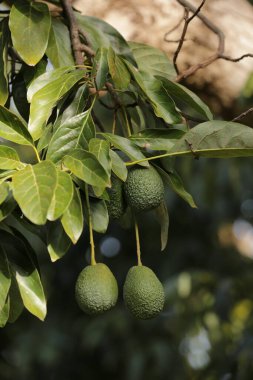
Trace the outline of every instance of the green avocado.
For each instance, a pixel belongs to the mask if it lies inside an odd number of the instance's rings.
[[[124,184],[124,189],[126,200],[129,206],[136,212],[147,211],[154,208],[158,207],[164,197],[164,187],[163,182],[160,176],[154,167],[151,166],[148,168],[135,167],[128,172],[128,176],[126,181]]]
[[[123,188],[123,183],[121,180],[116,177],[112,177],[112,186],[108,191],[109,196],[110,200],[107,204],[108,212],[111,219],[119,219],[124,213],[126,209],[126,204],[124,199]]]
[[[126,306],[129,310],[136,318],[141,319],[148,319],[156,317],[163,309],[164,305],[165,297],[163,286],[155,274],[150,268],[140,265],[142,266],[133,266],[128,272],[125,282],[123,290],[123,295],[124,301]]]
[[[75,290],[75,294],[76,300],[80,308],[86,313],[90,315],[95,315],[100,314],[112,308],[116,304],[118,297],[118,287],[117,282],[112,272],[104,263],[99,263],[94,265],[90,265],[84,268],[79,275],[76,282]]]

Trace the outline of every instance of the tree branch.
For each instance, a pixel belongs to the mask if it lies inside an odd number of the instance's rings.
[[[190,67],[177,76],[176,82],[180,82],[181,80],[186,78],[192,75],[197,71],[208,66],[216,60],[221,59],[233,62],[238,62],[243,59],[247,57],[253,57],[253,54],[249,53],[243,54],[242,56],[235,58],[228,56],[224,54],[225,46],[225,35],[213,22],[203,15],[200,12],[205,2],[203,0],[198,8],[195,7],[190,3],[186,0],[177,0],[179,4],[180,4],[186,9],[190,10],[194,14],[186,20],[186,32],[184,27],[184,29],[180,39],[178,49],[180,45],[179,51],[182,49],[187,29],[189,23],[193,18],[197,16],[203,23],[207,28],[217,35],[218,39],[218,46],[216,52],[212,55],[201,62]],[[177,53],[176,59],[178,56],[177,50],[175,54]]]
[[[72,48],[75,60],[76,65],[82,65],[84,60],[83,53],[83,46],[80,41],[79,35],[79,31],[76,19],[71,5],[69,1],[67,0],[61,0],[62,6],[68,20],[69,24],[70,39],[71,39]]]
[[[253,112],[253,107],[250,108],[242,113],[238,116],[231,120],[234,122],[241,120],[243,118],[249,114]]]

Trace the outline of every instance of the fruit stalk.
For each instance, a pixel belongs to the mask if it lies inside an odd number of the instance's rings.
[[[138,225],[136,219],[135,220],[135,230],[136,242],[137,256],[137,260],[138,266],[142,266],[141,255],[140,245],[139,230]]]
[[[91,265],[96,265],[95,252],[95,247],[93,234],[92,221],[90,209],[89,197],[88,190],[88,186],[86,183],[85,188],[85,192],[87,208],[88,216],[88,222],[90,239],[91,255]]]

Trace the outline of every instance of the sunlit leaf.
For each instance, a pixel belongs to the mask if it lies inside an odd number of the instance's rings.
[[[0,145],[0,169],[20,169],[24,167],[26,165],[21,162],[17,152],[16,151],[16,150],[10,147],[4,145]]]
[[[13,177],[13,195],[25,216],[32,222],[39,225],[42,225],[46,223],[48,211],[52,201],[57,181],[57,174],[55,166],[50,161],[44,161],[33,166],[27,165],[25,169],[18,171]]]
[[[124,162],[116,152],[111,149],[110,150],[109,154],[111,159],[112,165],[112,170],[116,176],[120,178],[123,181],[125,181],[127,177],[127,170],[126,166]]]
[[[7,70],[8,46],[7,46],[9,38],[9,32],[8,28],[7,19],[4,19],[0,24],[0,105],[4,105],[6,102],[8,98],[8,81]]]
[[[26,125],[13,113],[6,108],[0,105],[0,137],[2,137],[6,139],[7,140],[14,142],[18,144],[27,145],[31,145],[33,144],[33,140],[30,134],[27,129]]]
[[[4,249],[0,246],[0,314],[6,302],[11,283],[11,277],[8,260]]]
[[[57,219],[65,212],[69,205],[72,199],[73,195],[73,183],[69,174],[65,172],[61,171],[57,169],[57,180],[55,189],[50,206],[48,210],[47,216],[48,220],[53,221]]]
[[[50,14],[47,5],[41,2],[33,2],[22,0],[16,0],[11,8],[9,24],[11,32],[12,41],[15,48],[22,59],[29,65],[33,66],[40,61],[44,54],[47,47],[51,22]]]
[[[68,208],[65,212],[61,220],[62,225],[66,233],[74,244],[77,242],[81,235],[83,230],[83,218],[82,205],[79,191],[78,189],[74,187],[74,192],[72,200]]]

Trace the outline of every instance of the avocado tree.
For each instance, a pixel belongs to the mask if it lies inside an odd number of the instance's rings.
[[[136,229],[137,265],[129,271],[124,289],[125,304],[137,318],[151,318],[163,309],[164,295],[160,282],[150,268],[142,266],[137,218],[139,213],[154,208],[161,225],[161,249],[165,249],[168,233],[168,213],[164,196],[164,187],[170,187],[192,207],[196,207],[193,197],[184,189],[182,180],[174,168],[174,158],[183,155],[195,160],[201,157],[222,158],[253,156],[253,130],[247,126],[236,122],[215,120],[208,106],[194,93],[176,81],[177,69],[164,53],[148,45],[127,41],[110,25],[99,19],[82,15],[74,10],[67,0],[42,2],[38,1],[16,0],[1,3],[0,42],[0,305],[0,327],[17,319],[24,307],[42,321],[46,315],[46,299],[40,274],[38,255],[49,254],[52,262],[59,260],[80,237],[86,224],[89,228],[91,252],[90,265],[81,272],[76,285],[76,296],[79,306],[90,314],[100,313],[112,307],[117,302],[118,290],[116,281],[108,266],[96,263],[93,231],[105,234],[110,219],[117,219],[122,225]],[[148,293],[149,302],[140,309]],[[54,12],[53,4],[59,5],[58,12]]]

